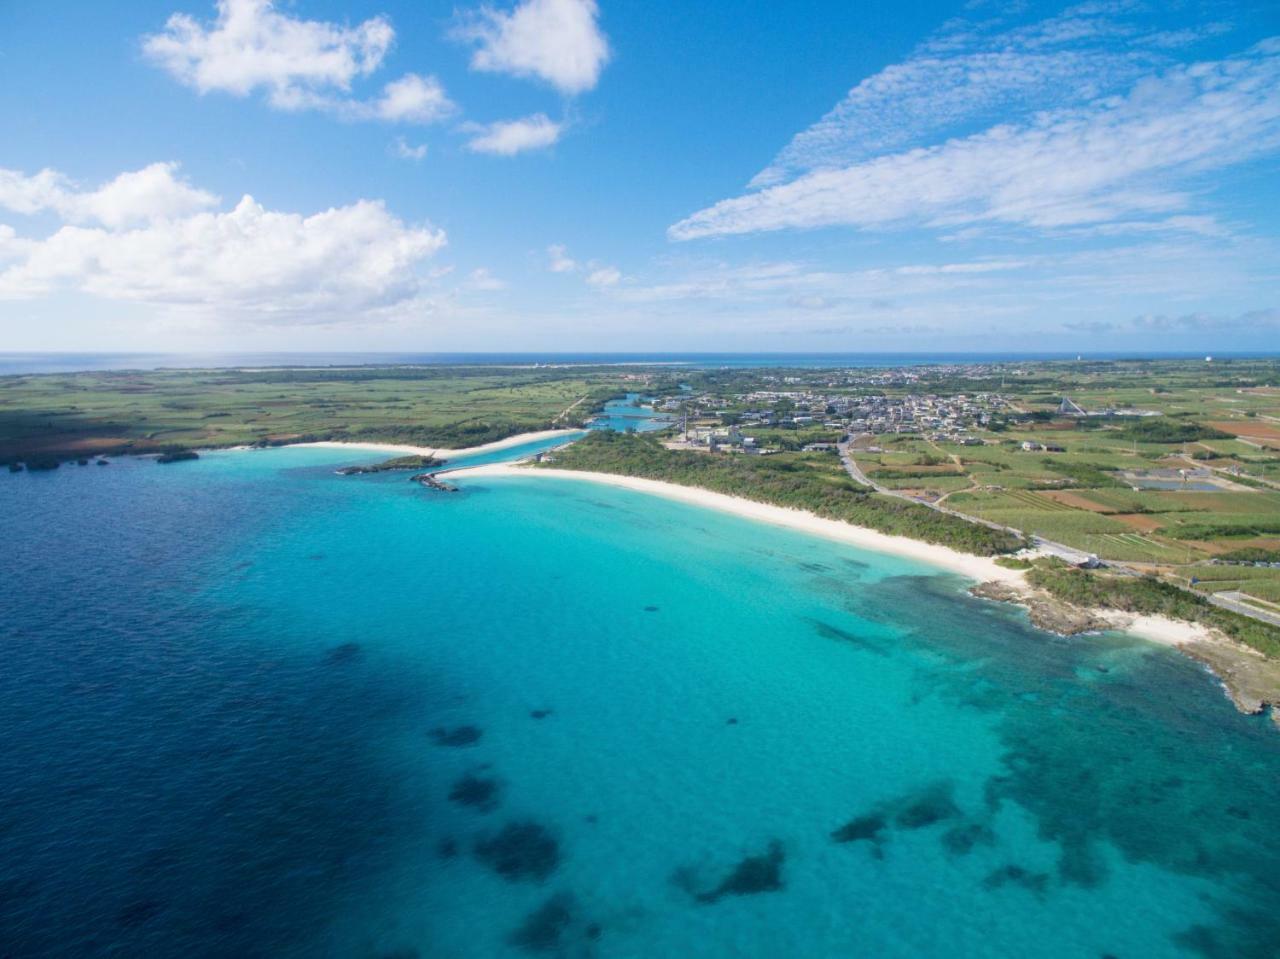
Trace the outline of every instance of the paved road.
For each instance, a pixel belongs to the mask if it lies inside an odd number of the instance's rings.
[[[1273,625],[1280,626],[1280,614],[1267,612],[1242,601],[1242,594],[1237,591],[1223,591],[1206,595],[1207,599],[1216,606],[1266,622]]]

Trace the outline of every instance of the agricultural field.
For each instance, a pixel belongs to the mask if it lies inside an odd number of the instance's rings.
[[[982,445],[963,444],[948,437],[913,432],[873,437],[874,452],[856,452],[856,461],[869,477],[887,488],[920,491],[961,513],[1005,525],[1115,561],[1156,566],[1203,564],[1221,552],[1280,539],[1280,388],[1280,368],[1265,362],[1244,366],[1173,363],[1095,363],[1034,365],[1001,376],[1004,396],[1013,412],[972,433]],[[1084,410],[1112,411],[1104,417],[1063,414],[1064,396]],[[895,478],[911,471],[921,474],[914,482]],[[1270,583],[1270,574],[1252,580]]]
[[[39,458],[55,459],[104,453],[144,452],[323,439],[370,440],[461,447],[555,425],[577,425],[607,398],[625,392],[627,384],[614,370],[471,367],[359,367],[343,369],[332,368],[115,372],[0,377],[0,463]]]

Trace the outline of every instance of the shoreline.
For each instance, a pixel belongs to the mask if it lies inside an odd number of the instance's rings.
[[[1015,585],[1023,584],[1022,572],[999,566],[991,558],[967,554],[942,546],[821,517],[806,511],[748,500],[744,498],[663,481],[605,473],[547,468],[532,469],[508,463],[494,463],[451,470],[452,478],[532,476],[595,482],[645,493],[839,541],[853,546],[924,562],[979,581],[999,581]]]
[[[569,435],[582,432],[578,429],[563,428],[524,433],[472,447],[460,448],[431,447],[368,441],[317,441],[282,444],[286,447],[366,450],[404,455],[438,456],[443,458],[469,456],[498,451],[530,443]]]
[[[888,534],[798,510],[664,481],[607,473],[547,468],[533,469],[513,463],[496,463],[456,469],[454,478],[540,477],[598,483],[648,494],[818,536],[860,548],[910,559],[964,576],[978,584],[1000,584],[1008,594],[994,601],[1010,602],[1028,609],[1043,598],[1025,579],[1024,571],[998,566],[992,558],[965,554],[944,546]],[[1098,625],[1086,632],[1117,631],[1176,650],[1201,664],[1216,678],[1235,707],[1244,714],[1262,714],[1270,705],[1272,721],[1280,728],[1280,665],[1202,625],[1155,615],[1139,615],[1112,609],[1080,609]]]

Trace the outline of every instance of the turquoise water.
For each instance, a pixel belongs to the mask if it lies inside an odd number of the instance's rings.
[[[216,453],[168,467],[144,460],[0,477],[0,519],[9,535],[0,568],[0,956],[641,957],[1052,957],[1275,956],[1280,939],[1280,737],[1265,719],[1239,716],[1201,668],[1174,653],[1119,635],[1063,640],[1029,629],[1015,610],[966,598],[960,581],[915,564],[682,505],[574,480],[499,478],[465,480],[463,494],[432,494],[396,475],[335,477],[354,456],[325,448]]]
[[[589,425],[593,429],[605,429],[620,432],[632,431],[645,432],[660,429],[673,422],[671,415],[659,413],[636,393],[629,393],[624,398],[612,400],[606,403],[601,413],[593,419]]]

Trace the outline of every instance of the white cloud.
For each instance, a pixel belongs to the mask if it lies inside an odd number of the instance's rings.
[[[413,299],[423,291],[418,267],[446,244],[444,232],[423,226],[408,226],[386,210],[381,202],[364,200],[308,216],[268,210],[247,195],[229,212],[204,211],[146,219],[142,225],[123,228],[123,220],[97,227],[65,225],[46,238],[18,238],[11,229],[0,231],[0,298],[34,298],[62,289],[77,290],[106,299],[194,309],[263,322],[357,321]]]
[[[486,292],[505,289],[507,285],[503,280],[493,275],[489,269],[481,267],[471,271],[466,280],[462,285],[465,290]]]
[[[1234,58],[1174,68],[1139,82],[1124,97],[1105,97],[1078,109],[1044,112],[1027,123],[1002,125],[939,145],[886,155],[834,169],[818,169],[785,182],[715,204],[674,225],[668,232],[673,239],[836,225],[877,228],[907,225],[950,227],[989,222],[1048,229],[1165,215],[1184,209],[1190,203],[1184,185],[1198,175],[1269,152],[1280,146],[1280,41],[1267,41]]]
[[[549,268],[552,272],[561,273],[574,272],[577,268],[577,264],[568,254],[567,248],[561,244],[551,244],[547,249],[549,260]]]
[[[261,89],[272,106],[285,110],[320,109],[348,119],[379,119],[391,122],[430,123],[450,114],[454,110],[437,79],[411,73],[386,85],[380,97],[364,101],[351,95],[353,81],[370,75],[380,68],[396,36],[388,19],[375,16],[353,27],[322,21],[299,19],[277,11],[273,0],[218,0],[216,19],[207,25],[184,13],[172,14],[162,32],[142,38],[144,55],[175,78],[200,93],[223,92],[243,97]]]
[[[456,32],[460,38],[479,44],[470,61],[473,69],[541,79],[567,94],[577,94],[593,88],[610,55],[608,43],[597,22],[599,10],[595,0],[523,0],[509,14],[486,6],[464,21]]]
[[[585,279],[587,283],[596,287],[610,287],[619,283],[622,278],[622,273],[614,266],[601,266],[592,270]]]
[[[140,170],[123,173],[95,190],[82,190],[62,174],[47,169],[29,177],[19,171],[0,169],[0,207],[28,215],[50,210],[71,223],[96,222],[114,228],[184,215],[216,205],[219,198],[176,177],[177,163],[154,163]]]
[[[524,118],[508,121],[499,121],[486,125],[470,125],[474,135],[467,145],[470,151],[507,156],[530,150],[544,148],[556,143],[564,129],[562,124],[552,121],[545,114],[539,113]]]
[[[415,74],[407,74],[400,79],[387,84],[381,97],[372,104],[372,110],[382,119],[393,122],[431,123],[451,115],[455,109],[454,104],[448,99],[442,86],[435,77],[422,77]]]
[[[427,144],[410,145],[403,136],[395,138],[391,146],[392,152],[399,158],[417,162],[425,158],[429,152]]]

